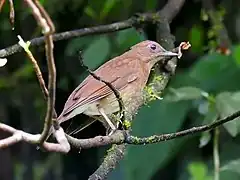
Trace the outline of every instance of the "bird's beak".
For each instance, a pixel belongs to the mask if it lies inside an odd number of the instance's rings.
[[[170,51],[164,50],[162,51],[157,53],[155,56],[154,60],[152,59],[153,60],[149,59],[149,61],[151,61],[156,62],[162,60],[162,59],[166,59],[166,58],[175,56],[179,57],[179,55],[180,54],[176,53]]]
[[[162,56],[177,56],[180,54],[169,51],[163,51],[165,52],[161,52],[157,55]]]

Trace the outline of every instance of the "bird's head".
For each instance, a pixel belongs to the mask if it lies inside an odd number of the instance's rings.
[[[170,51],[165,50],[161,45],[156,42],[148,40],[145,40],[131,47],[131,51],[137,54],[134,55],[137,55],[139,58],[140,59],[146,63],[148,63],[151,68],[155,63],[156,63],[161,60],[165,59],[166,57],[173,56],[178,56],[178,54]]]

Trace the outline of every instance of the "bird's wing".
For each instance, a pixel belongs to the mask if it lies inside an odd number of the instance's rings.
[[[90,75],[72,92],[72,93],[65,104],[64,109],[61,115],[65,115],[69,113],[76,108],[84,105],[92,103],[109,95],[114,92],[105,84],[106,83],[101,82]],[[112,84],[115,88],[115,89],[120,90],[124,88],[130,83],[134,81],[138,78],[138,74],[137,69],[133,68],[131,67],[133,67],[135,63],[128,63],[124,64],[120,62],[119,66],[117,68],[115,64],[112,68],[112,64],[108,64],[104,65],[104,67],[108,66],[107,69],[102,66],[97,70],[94,73],[101,78],[106,81]]]

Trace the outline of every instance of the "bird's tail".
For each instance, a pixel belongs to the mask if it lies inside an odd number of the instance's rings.
[[[64,116],[62,112],[56,120],[60,124],[70,119],[78,114],[80,114],[88,107],[86,106],[81,106],[81,108],[78,107],[78,112],[76,115],[75,113],[71,114],[71,113],[67,115],[65,113]],[[52,125],[49,131],[49,133],[46,140],[48,140],[50,136],[51,136],[54,131],[54,129],[53,125]]]

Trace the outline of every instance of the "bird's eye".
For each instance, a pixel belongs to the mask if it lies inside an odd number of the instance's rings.
[[[155,44],[151,44],[150,47],[152,50],[156,50],[157,46]]]

